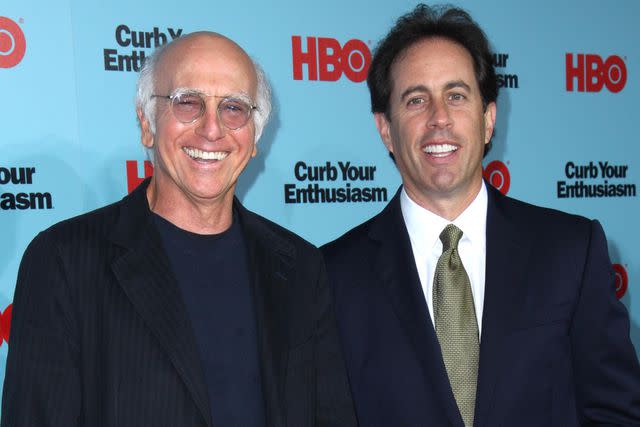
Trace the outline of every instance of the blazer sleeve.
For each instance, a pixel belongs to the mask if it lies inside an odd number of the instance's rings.
[[[331,289],[328,285],[324,262],[321,262],[317,285],[318,319],[315,337],[315,350],[317,370],[316,374],[317,394],[317,427],[350,427],[358,425],[347,376],[345,364],[339,339]]]
[[[2,427],[69,427],[80,426],[81,396],[81,385],[78,366],[78,345],[74,338],[74,325],[71,319],[72,307],[69,296],[63,264],[57,246],[52,242],[52,232],[43,232],[36,237],[28,247],[21,261],[14,298],[11,330],[2,401]]]
[[[624,306],[615,296],[615,280],[608,254],[606,238],[598,221],[592,221],[591,226],[591,236],[584,265],[580,294],[571,327],[571,338],[576,394],[580,424],[586,426],[614,425],[619,426],[640,426],[640,369],[634,348],[629,337],[630,324],[628,314]]]

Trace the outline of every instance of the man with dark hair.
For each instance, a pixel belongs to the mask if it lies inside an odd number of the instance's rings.
[[[488,42],[483,32],[465,11],[452,7],[434,8],[421,5],[400,19],[376,49],[368,77],[375,123],[383,142],[393,156],[402,178],[402,187],[383,212],[323,248],[329,276],[334,289],[338,322],[358,419],[363,426],[379,426],[522,426],[640,425],[640,367],[629,337],[629,318],[623,305],[617,300],[604,232],[597,221],[534,206],[501,195],[482,180],[482,156],[492,136],[496,117],[497,84]]]
[[[245,209],[233,195],[238,178],[257,151],[257,142],[270,113],[270,92],[263,72],[235,42],[216,33],[200,32],[184,36],[163,47],[145,62],[138,84],[137,111],[142,133],[141,139],[154,161],[154,175],[120,202],[58,224],[39,234],[27,249],[19,270],[2,406],[2,427],[87,427],[324,426],[356,426],[355,418],[320,251],[289,231]]]

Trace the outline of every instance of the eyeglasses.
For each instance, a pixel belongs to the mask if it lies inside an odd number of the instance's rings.
[[[257,109],[257,106],[252,105],[249,98],[241,95],[228,96],[228,97],[204,94],[196,91],[183,91],[179,90],[170,95],[152,95],[152,98],[157,97],[171,101],[171,109],[174,116],[177,120],[183,123],[188,124],[192,123],[202,117],[206,109],[206,97],[222,98],[217,107],[217,115],[224,127],[230,130],[236,130],[246,125],[252,112]]]

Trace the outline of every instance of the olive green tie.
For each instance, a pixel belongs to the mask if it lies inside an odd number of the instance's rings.
[[[443,244],[443,252],[437,263],[434,280],[433,291],[433,307],[436,332],[452,390],[465,426],[469,427],[473,426],[479,354],[479,337],[472,292],[468,275],[465,270],[458,252],[458,244],[463,232],[453,224],[448,224],[439,236]]]

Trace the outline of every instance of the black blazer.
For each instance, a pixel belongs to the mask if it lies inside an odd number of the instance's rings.
[[[28,247],[20,267],[14,301],[13,318],[2,405],[2,427],[55,426],[172,427],[213,426],[202,368],[190,321],[150,212],[146,198],[147,181],[120,202],[56,225],[38,235]],[[268,426],[352,426],[356,424],[336,328],[331,297],[319,251],[289,231],[244,209],[236,199],[235,204],[248,249],[257,322],[263,391]]]
[[[551,210],[532,206],[504,196],[488,185],[489,193],[487,220],[486,276],[475,421],[474,426],[563,427],[593,425],[640,426],[640,370],[635,352],[629,338],[629,320],[624,306],[616,299],[613,275],[603,231],[597,222]],[[369,427],[463,426],[450,386],[418,276],[398,194],[381,213],[323,248],[330,282],[334,287],[338,324],[357,414],[361,425]]]

